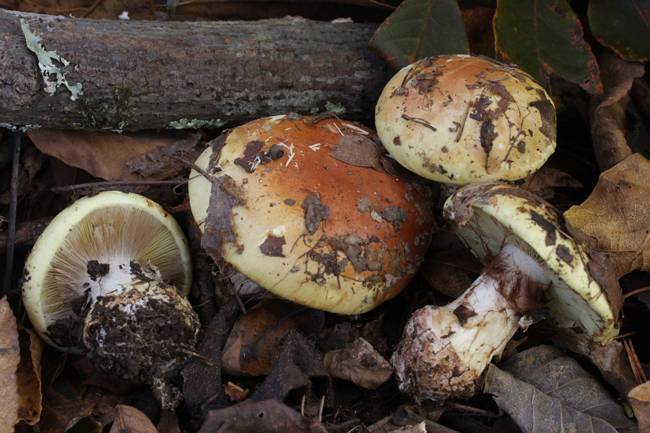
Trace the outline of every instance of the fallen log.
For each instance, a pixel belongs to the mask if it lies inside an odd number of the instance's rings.
[[[388,77],[386,67],[368,48],[367,43],[375,28],[373,24],[319,22],[293,18],[254,21],[190,22],[115,21],[70,18],[0,10],[0,124],[8,125],[93,130],[106,129],[119,131],[192,127],[218,127],[228,124],[235,124],[257,117],[291,112],[306,113],[345,109],[346,117],[364,120],[371,119],[375,101]]]

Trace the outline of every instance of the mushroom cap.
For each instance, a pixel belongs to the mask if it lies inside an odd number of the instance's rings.
[[[199,157],[195,164],[215,178],[212,182],[195,171],[191,174],[189,188],[191,208],[197,224],[204,229],[203,246],[216,261],[224,260],[256,283],[278,296],[309,307],[342,314],[357,314],[370,310],[399,293],[416,272],[427,248],[433,223],[428,200],[424,198],[424,188],[407,182],[383,170],[381,162],[381,148],[371,130],[354,123],[331,118],[303,117],[294,114],[259,119],[238,127],[219,139]]]
[[[25,264],[24,282],[22,287],[24,304],[32,325],[45,341],[58,348],[76,351],[78,347],[68,347],[60,341],[53,341],[50,328],[56,323],[71,322],[70,318],[78,317],[80,306],[88,299],[118,291],[117,287],[129,283],[131,277],[128,270],[133,262],[152,265],[159,270],[164,281],[174,285],[183,296],[189,292],[192,277],[190,253],[185,236],[176,221],[158,204],[141,195],[114,191],[105,191],[92,196],[81,198],[58,214],[38,238]]]
[[[566,328],[579,328],[594,341],[605,343],[614,338],[618,333],[621,292],[613,267],[606,257],[589,251],[568,233],[561,212],[531,193],[517,187],[500,183],[485,183],[465,186],[449,197],[444,206],[444,216],[456,226],[458,235],[480,261],[487,262],[507,244],[515,245],[535,259],[547,269],[551,278],[551,286],[546,292],[547,304],[557,325]]]
[[[378,135],[388,151],[401,165],[425,178],[444,183],[458,184],[502,180],[515,180],[524,178],[541,167],[555,149],[556,133],[556,117],[554,104],[544,89],[528,75],[518,69],[486,58],[463,55],[451,55],[423,59],[403,68],[387,83],[376,105],[375,120]]]

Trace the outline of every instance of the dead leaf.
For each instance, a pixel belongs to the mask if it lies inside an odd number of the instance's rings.
[[[0,0],[0,7],[7,9],[17,10],[25,12],[43,13],[54,15],[71,15],[84,18],[105,19],[117,19],[120,14],[124,11],[128,11],[130,19],[154,19],[154,13],[153,2],[150,0],[105,0],[101,1],[89,0]]]
[[[220,404],[219,397],[222,397],[223,404],[227,404],[228,401],[223,393],[221,364],[222,350],[229,332],[239,312],[239,307],[236,300],[232,300],[221,307],[205,330],[202,338],[197,347],[198,352],[200,356],[191,358],[182,370],[183,382],[183,396],[186,405],[194,415],[202,415],[203,406],[210,400]]]
[[[392,431],[391,433],[427,433],[427,431],[424,421],[414,425],[406,426],[397,429]]]
[[[645,382],[631,390],[628,395],[628,399],[632,407],[638,423],[639,433],[650,433],[650,382]]]
[[[178,423],[178,419],[176,413],[170,410],[163,410],[160,417],[157,427],[158,433],[182,433]]]
[[[40,151],[62,161],[68,165],[82,169],[95,176],[107,180],[159,180],[172,178],[186,171],[187,167],[178,157],[192,162],[202,150],[198,146],[199,134],[185,134],[177,136],[168,136],[139,133],[135,134],[122,134],[106,132],[67,131],[48,129],[36,129],[27,133],[29,137]]]
[[[317,332],[323,326],[324,316],[322,312],[279,300],[268,300],[262,302],[248,312],[237,319],[224,347],[222,361],[224,370],[230,374],[257,375],[264,375],[269,373],[280,351],[280,341],[291,329],[298,329],[306,333]]]
[[[470,7],[472,8],[461,9],[461,14],[468,40],[470,52],[475,55],[482,55],[495,58],[494,34],[493,29],[492,22],[495,11],[493,7]]]
[[[262,433],[327,433],[321,424],[314,420],[309,420],[279,401],[275,400],[253,401],[248,400],[223,409],[215,410],[209,412],[199,433],[247,433],[251,432]]]
[[[330,375],[337,378],[350,381],[365,389],[376,389],[388,380],[393,373],[393,369],[390,363],[383,358],[374,348],[374,347],[363,338],[359,338],[343,349],[327,352],[324,356],[324,364]]]
[[[235,402],[239,402],[245,400],[249,393],[249,389],[242,388],[242,387],[232,382],[228,382],[224,387],[224,391],[231,401]]]
[[[461,242],[454,232],[443,230],[434,234],[428,251],[420,271],[429,285],[436,291],[454,299],[461,295],[479,275],[483,267],[478,261]]]
[[[360,134],[348,134],[342,136],[335,150],[330,152],[330,156],[340,161],[354,166],[363,167],[374,168],[378,170],[384,170],[380,161],[381,149],[377,143],[368,136]]]
[[[503,364],[504,371],[491,364],[486,375],[484,392],[493,394],[498,406],[509,414],[524,432],[546,433],[564,431],[599,433],[619,433],[636,431],[635,425],[625,415],[623,409],[608,395],[607,391],[574,360],[566,356],[551,346],[537,346],[512,357]]]
[[[605,90],[602,96],[593,96],[590,103],[590,116],[591,132],[596,159],[602,171],[607,170],[630,155],[631,151],[626,139],[626,109],[629,99],[628,95],[635,78],[643,77],[645,69],[643,64],[624,61],[609,50],[604,50],[599,60],[601,75]]]
[[[13,432],[19,416],[20,398],[18,394],[17,377],[17,371],[20,360],[20,352],[19,337],[15,317],[5,296],[0,301],[0,417],[0,432]]]
[[[637,384],[623,345],[620,340],[615,340],[604,346],[590,340],[583,335],[574,332],[570,330],[562,330],[555,334],[554,342],[560,344],[563,348],[587,357],[599,370],[606,382],[615,388],[621,397],[626,396],[630,390],[636,386]]]
[[[32,330],[21,329],[19,333],[20,337],[20,362],[17,373],[17,380],[20,399],[20,405],[18,411],[19,419],[25,422],[29,425],[34,425],[38,423],[40,419],[42,408],[41,375],[41,361],[43,349],[43,342]]]
[[[650,271],[650,183],[650,162],[639,154],[633,154],[615,166],[601,174],[596,186],[587,200],[580,205],[571,207],[564,215],[567,221],[569,229],[596,249],[602,251],[611,256],[618,278],[635,270]]]
[[[283,338],[278,357],[274,364],[271,372],[266,378],[253,392],[250,399],[259,401],[271,399],[284,400],[290,392],[301,389],[307,392],[316,387],[329,388],[329,378],[323,363],[322,355],[307,338],[293,329]],[[327,390],[321,390],[320,395],[324,394]]]
[[[557,202],[567,201],[562,194],[565,190],[579,190],[583,187],[582,183],[569,174],[559,169],[545,165],[539,170],[526,178],[521,187],[537,195],[543,199],[557,206],[563,204]]]
[[[139,410],[131,406],[125,405],[116,405],[117,412],[113,424],[109,433],[158,433],[158,431],[147,416]]]

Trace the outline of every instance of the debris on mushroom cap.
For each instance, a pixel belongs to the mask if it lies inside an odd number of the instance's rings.
[[[38,239],[26,261],[23,288],[23,299],[26,310],[35,329],[45,341],[61,349],[73,351],[81,351],[79,338],[83,322],[83,309],[95,302],[98,297],[108,295],[108,290],[113,290],[131,282],[131,262],[155,266],[165,281],[175,286],[183,294],[188,293],[191,283],[191,260],[186,240],[182,231],[174,219],[157,204],[141,195],[112,191],[108,191],[78,200],[55,217]]]
[[[515,245],[544,265],[551,275],[552,285],[546,293],[547,304],[557,325],[566,328],[578,328],[592,340],[604,344],[612,340],[618,334],[619,312],[622,304],[621,290],[612,265],[608,258],[595,252],[589,252],[586,246],[574,239],[567,230],[561,213],[550,205],[527,191],[507,184],[490,183],[464,186],[448,199],[444,209],[445,217],[456,225],[458,235],[481,262],[488,262],[507,244]]]
[[[400,164],[423,177],[444,183],[463,184],[481,181],[515,180],[524,178],[541,167],[555,149],[556,133],[556,117],[554,104],[544,89],[528,75],[518,69],[486,58],[463,55],[454,55],[423,59],[400,70],[386,85],[376,105],[375,116],[377,132],[384,146]]]
[[[200,156],[195,163],[214,179],[204,178],[196,171],[191,174],[189,188],[191,208],[196,222],[204,228],[203,247],[216,260],[224,260],[251,279],[276,295],[310,307],[343,314],[356,314],[370,310],[399,293],[416,271],[427,248],[433,223],[425,189],[383,171],[382,149],[372,131],[360,125],[334,118],[302,117],[294,114],[259,119],[236,128]]]

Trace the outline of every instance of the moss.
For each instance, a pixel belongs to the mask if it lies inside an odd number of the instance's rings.
[[[197,119],[193,119],[181,118],[181,119],[174,121],[169,122],[169,127],[175,129],[218,129],[226,125],[227,121],[220,119],[207,120]]]
[[[83,100],[81,101],[85,114],[85,126],[95,129],[107,129],[121,131],[127,128],[135,115],[130,105],[130,100],[133,95],[131,89],[127,87],[114,87],[111,92],[112,100],[90,104]]]

